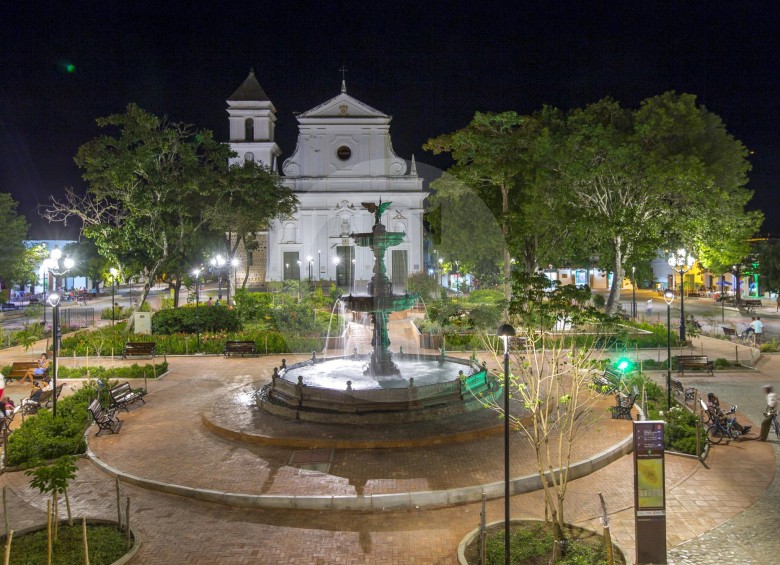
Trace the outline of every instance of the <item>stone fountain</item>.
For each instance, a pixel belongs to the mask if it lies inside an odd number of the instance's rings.
[[[405,235],[401,232],[389,232],[381,222],[381,216],[392,202],[362,203],[363,207],[375,216],[371,232],[350,234],[357,246],[370,248],[374,256],[374,270],[365,295],[352,294],[339,297],[349,311],[370,314],[373,326],[371,343],[372,351],[367,355],[353,354],[323,359],[313,354],[310,360],[274,371],[272,382],[258,391],[256,401],[260,409],[278,416],[327,423],[406,423],[457,415],[481,407],[486,396],[500,396],[501,386],[477,361],[439,355],[419,355],[399,354],[394,361],[388,330],[388,314],[412,308],[418,298],[414,293],[394,294],[392,283],[387,276],[385,258],[386,250],[401,243]]]

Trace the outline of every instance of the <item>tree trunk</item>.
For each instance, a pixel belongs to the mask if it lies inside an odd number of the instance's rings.
[[[616,314],[620,298],[624,274],[623,261],[623,257],[620,238],[616,238],[614,242],[614,255],[613,278],[608,299],[606,305],[606,313],[611,315]]]

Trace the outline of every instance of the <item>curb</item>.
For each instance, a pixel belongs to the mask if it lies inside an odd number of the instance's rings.
[[[370,495],[289,495],[257,495],[198,488],[158,481],[123,472],[104,462],[93,453],[88,444],[86,453],[90,461],[107,474],[129,484],[142,488],[235,507],[250,508],[301,510],[362,511],[392,510],[396,511],[416,509],[423,507],[442,507],[481,502],[483,494],[490,500],[504,498],[504,481],[437,491],[423,491]],[[588,459],[576,462],[569,467],[569,480],[580,478],[606,466],[633,451],[633,438],[630,434],[616,444]],[[535,491],[542,488],[541,478],[534,473],[510,480],[510,494],[515,495]]]

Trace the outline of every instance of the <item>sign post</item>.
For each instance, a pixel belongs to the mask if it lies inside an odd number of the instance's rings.
[[[633,421],[634,452],[634,500],[635,516],[636,564],[667,564],[666,547],[665,475],[664,456],[664,421]]]

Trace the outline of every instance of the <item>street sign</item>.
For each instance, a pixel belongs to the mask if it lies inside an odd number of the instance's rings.
[[[666,525],[665,492],[664,441],[664,421],[634,421],[633,426],[634,452],[634,497],[636,548],[636,560],[637,565],[653,563],[658,564],[666,563]]]

